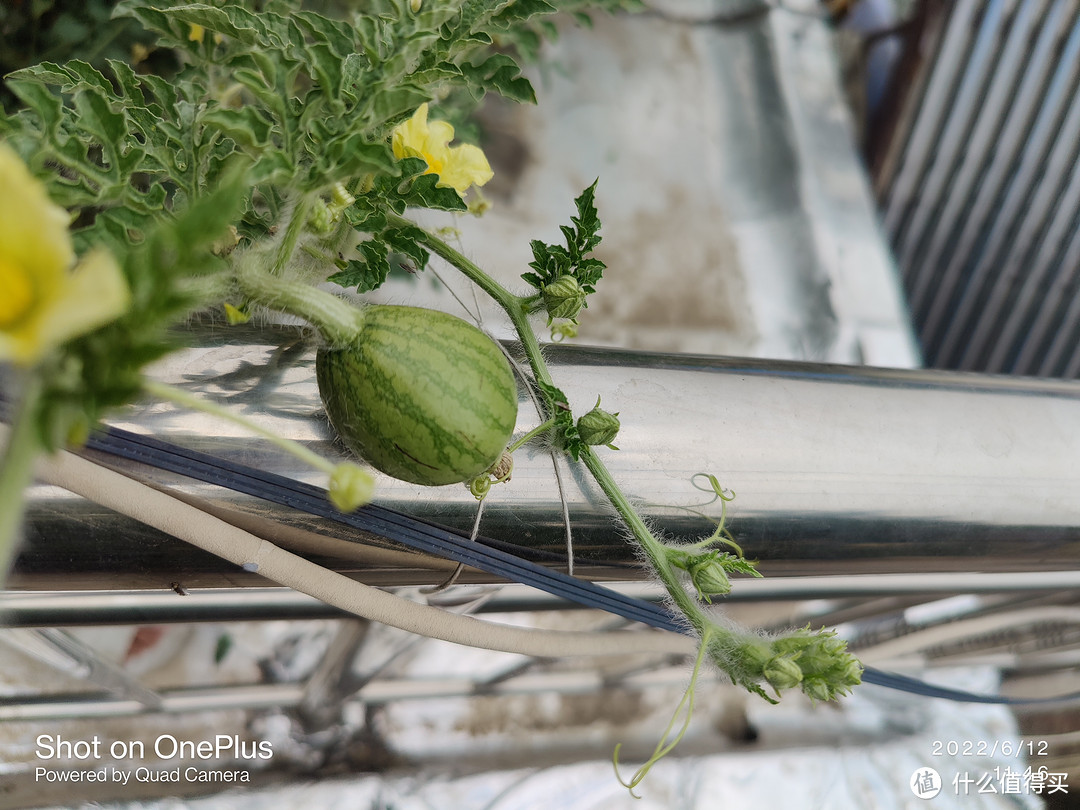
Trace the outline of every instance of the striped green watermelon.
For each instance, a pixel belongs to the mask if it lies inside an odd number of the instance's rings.
[[[433,486],[467,481],[486,471],[501,456],[515,427],[518,401],[516,384],[510,365],[497,345],[479,329],[456,317],[441,312],[405,306],[371,306],[366,308],[357,340],[346,348],[324,348],[317,353],[316,370],[320,394],[332,425],[350,449],[374,467],[395,478],[414,483]]]

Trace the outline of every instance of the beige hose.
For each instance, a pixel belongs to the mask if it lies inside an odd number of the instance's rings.
[[[596,656],[636,653],[694,654],[697,645],[694,639],[669,632],[589,632],[537,630],[507,626],[449,613],[434,607],[414,603],[333,572],[142,483],[64,451],[39,463],[38,477],[183,540],[263,576],[353,614],[425,636],[470,646],[540,657]]]

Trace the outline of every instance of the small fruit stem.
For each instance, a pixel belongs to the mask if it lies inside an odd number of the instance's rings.
[[[294,441],[287,439],[228,409],[178,388],[162,383],[150,380],[144,380],[143,389],[147,394],[162,400],[224,419],[241,426],[249,431],[266,439],[279,448],[313,468],[332,476],[337,468],[335,464]]]
[[[363,316],[363,311],[333,294],[314,287],[307,283],[283,278],[256,267],[253,262],[241,262],[236,271],[237,282],[242,292],[254,301],[273,309],[300,317],[315,326],[327,342],[334,346],[344,346],[354,341],[358,336]]]
[[[512,294],[466,257],[448,244],[427,231],[423,231],[424,236],[421,240],[427,248],[455,267],[487,294],[507,313],[516,331],[534,375],[538,381],[553,385],[552,378],[542,358],[539,342],[528,321],[529,310],[524,299]],[[387,213],[387,223],[397,227],[418,228],[411,221],[392,213]]]
[[[553,427],[555,423],[555,419],[549,419],[531,430],[513,443],[507,449],[507,453],[512,453],[536,437]]]
[[[304,195],[297,202],[292,211],[290,218],[278,247],[271,271],[274,275],[282,275],[292,258],[300,237],[305,229],[312,202],[310,195]]]

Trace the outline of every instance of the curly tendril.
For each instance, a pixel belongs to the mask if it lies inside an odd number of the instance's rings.
[[[616,744],[613,754],[613,764],[617,780],[628,789],[633,798],[642,798],[633,791],[645,778],[654,765],[674,749],[682,739],[689,728],[693,713],[695,696],[698,680],[706,654],[713,636],[712,627],[707,627],[702,637],[689,684],[649,759],[632,775],[628,781],[624,781],[619,771],[619,763],[618,759],[622,744]],[[669,740],[673,730],[681,715],[684,715],[681,726],[675,736]]]
[[[493,484],[503,483],[511,479],[514,465],[511,448],[503,452],[499,460],[486,471],[468,482],[467,486],[470,492],[478,501],[482,501],[488,494]]]

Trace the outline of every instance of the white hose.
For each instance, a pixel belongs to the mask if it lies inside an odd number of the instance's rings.
[[[1040,606],[951,621],[940,625],[914,631],[858,651],[859,658],[865,663],[879,665],[884,662],[905,659],[929,648],[949,643],[1043,623],[1080,624],[1080,608],[1069,606]],[[949,665],[956,664],[954,659]]]
[[[72,454],[63,451],[38,463],[38,477],[185,541],[280,584],[285,585],[355,615],[421,635],[468,646],[542,657],[598,656],[634,653],[693,654],[697,640],[671,632],[588,632],[536,630],[503,625],[454,614],[397,597],[324,568],[151,487]]]

